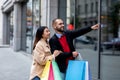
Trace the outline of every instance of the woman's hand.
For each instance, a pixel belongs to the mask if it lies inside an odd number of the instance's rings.
[[[53,54],[54,56],[55,57],[59,55],[59,54],[63,52],[59,50],[55,50]]]

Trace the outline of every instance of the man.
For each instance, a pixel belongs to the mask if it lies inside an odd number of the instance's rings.
[[[55,33],[49,41],[52,53],[55,51],[53,50],[58,50],[62,51],[62,53],[56,57],[56,61],[59,67],[61,74],[64,79],[63,80],[65,79],[65,75],[67,66],[68,64],[68,60],[74,60],[76,56],[77,57],[78,56],[78,52],[74,50],[76,49],[74,48],[73,43],[73,39],[75,39],[75,38],[80,36],[92,30],[93,29],[98,29],[99,25],[97,24],[93,26],[89,27],[86,27],[81,29],[69,31],[70,30],[64,31],[64,23],[62,19],[57,19],[59,18],[55,19],[54,19],[52,23],[52,25],[55,31]]]

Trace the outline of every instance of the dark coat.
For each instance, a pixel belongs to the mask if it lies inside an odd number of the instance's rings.
[[[56,61],[59,67],[60,71],[64,73],[65,71],[66,73],[66,67],[67,69],[66,63],[66,59],[71,56],[73,56],[72,53],[74,50],[75,52],[74,44],[73,46],[73,41],[75,38],[80,36],[92,30],[91,27],[84,27],[86,28],[77,29],[79,30],[67,31],[69,30],[65,31],[64,30],[64,35],[65,35],[70,49],[70,53],[64,52],[60,54],[60,55],[56,57]],[[55,33],[50,39],[49,41],[51,49],[52,54],[54,51],[55,50],[59,50],[63,51],[63,49],[59,41],[59,39],[56,35]]]

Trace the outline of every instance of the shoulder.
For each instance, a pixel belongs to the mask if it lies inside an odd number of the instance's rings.
[[[58,44],[59,41],[57,40],[59,40],[57,36],[55,35],[54,35],[49,39],[49,43],[50,45],[57,44]]]
[[[58,39],[56,38],[58,37],[54,34],[49,40],[50,41]]]
[[[64,34],[67,36],[71,36],[73,32],[73,30],[67,30],[63,32],[65,33]]]
[[[35,45],[38,46],[44,46],[48,44],[43,40],[39,40],[37,44]]]
[[[42,46],[43,44],[43,42],[41,41],[37,41],[39,42],[35,45],[38,46]]]

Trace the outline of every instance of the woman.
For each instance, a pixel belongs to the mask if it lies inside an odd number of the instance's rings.
[[[31,69],[30,78],[30,80],[40,80],[40,77],[42,73],[46,63],[48,60],[52,60],[56,58],[55,57],[59,55],[61,52],[62,51],[55,50],[53,54],[51,54],[50,49],[50,48],[49,44],[47,40],[48,40],[50,36],[50,32],[48,28],[46,27],[39,27],[36,33],[36,35],[33,48],[33,61]]]

